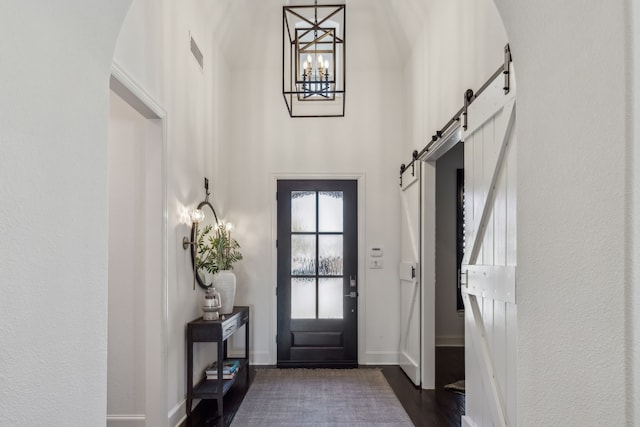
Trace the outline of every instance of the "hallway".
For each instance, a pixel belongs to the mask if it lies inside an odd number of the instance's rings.
[[[437,347],[436,352],[436,390],[423,390],[416,388],[398,366],[380,366],[387,381],[416,427],[460,427],[461,417],[464,413],[465,402],[464,395],[443,389],[445,385],[464,378],[464,347]],[[239,380],[232,388],[225,397],[225,413],[223,421],[218,419],[215,400],[205,400],[194,410],[193,417],[190,423],[185,421],[179,427],[229,427],[248,389],[244,380]],[[250,372],[250,383],[255,375],[255,370],[263,367],[254,368]]]
[[[517,368],[516,424],[521,426],[594,425],[640,425],[640,149],[640,5],[634,0],[612,2],[471,0],[349,0],[348,95],[344,119],[291,120],[282,99],[282,1],[276,0],[110,0],[35,0],[27,2],[2,2],[0,17],[3,65],[0,86],[0,178],[3,183],[0,210],[0,318],[0,394],[0,412],[6,425],[103,425],[108,414],[125,421],[146,419],[147,413],[107,412],[108,268],[108,133],[109,77],[117,66],[166,112],[167,176],[162,180],[164,233],[160,315],[149,320],[165,343],[156,355],[163,376],[156,403],[162,427],[174,427],[184,417],[185,365],[184,325],[199,315],[202,292],[192,290],[193,272],[182,242],[190,227],[184,215],[201,200],[201,178],[210,176],[216,207],[236,224],[245,259],[238,267],[238,304],[253,306],[252,361],[256,367],[275,364],[273,186],[277,175],[322,173],[338,175],[362,173],[367,180],[361,206],[367,220],[361,229],[363,254],[376,246],[384,249],[384,267],[369,270],[369,259],[362,257],[360,279],[365,281],[358,362],[369,366],[397,364],[400,325],[397,274],[399,244],[398,169],[412,151],[425,145],[462,102],[465,90],[478,87],[503,59],[502,47],[510,43],[518,83],[517,178]],[[189,36],[199,43],[203,67],[193,58]]]

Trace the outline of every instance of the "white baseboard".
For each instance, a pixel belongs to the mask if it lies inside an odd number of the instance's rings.
[[[402,369],[412,382],[417,386],[421,385],[420,368],[419,363],[411,358],[410,356],[403,352],[399,352],[399,361],[398,363]]]
[[[173,427],[179,427],[185,422],[187,418],[186,414],[184,414],[178,421],[173,424]],[[168,425],[172,425],[172,424],[170,424]]]
[[[168,426],[179,427],[182,422],[186,420],[186,399],[183,399],[176,404],[168,413]],[[199,400],[194,400],[192,409],[195,409]]]
[[[398,352],[377,352],[365,352],[365,360],[360,360],[358,364],[365,365],[398,365]]]
[[[464,347],[464,336],[435,336],[435,347]]]
[[[187,420],[186,409],[186,398],[173,407],[168,416],[169,420],[168,425],[175,427],[180,427],[181,424]],[[195,411],[198,406],[202,400],[200,399],[194,399],[192,403],[192,411]]]
[[[361,365],[398,365],[398,352],[367,352],[364,357],[364,360],[360,360],[357,362]],[[274,366],[277,361],[272,360],[271,356],[267,351],[262,353],[252,353],[250,363],[255,366]],[[245,354],[237,354],[239,355],[230,354],[230,357],[243,357]]]
[[[131,414],[123,415],[118,415],[108,414],[106,418],[106,423],[107,427],[145,427],[146,421],[146,416],[142,414],[130,415]]]
[[[269,352],[255,352],[257,353],[252,352],[249,356],[249,361],[250,365],[275,365],[275,362],[273,361]],[[234,350],[229,350],[228,357],[233,358],[244,358],[245,356],[244,350],[232,351]]]

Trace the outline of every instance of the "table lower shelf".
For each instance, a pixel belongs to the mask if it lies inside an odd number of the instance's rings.
[[[218,385],[220,380],[208,380],[205,378],[199,382],[195,387],[194,385],[191,395],[192,398],[207,399],[217,399],[219,396]],[[243,374],[243,370],[248,368],[248,362],[245,358],[240,360],[240,365],[237,369],[236,375],[231,379],[222,380],[223,384],[222,393],[223,397],[235,382],[239,376]]]

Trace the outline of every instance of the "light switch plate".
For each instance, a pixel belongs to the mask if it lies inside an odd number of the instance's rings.
[[[383,262],[382,258],[373,258],[369,260],[370,262],[369,268],[372,269],[382,269],[383,267]]]

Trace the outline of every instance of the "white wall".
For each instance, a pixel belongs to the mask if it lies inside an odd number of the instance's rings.
[[[185,324],[201,315],[199,307],[203,292],[198,286],[192,291],[192,273],[189,252],[182,248],[182,238],[190,233],[190,224],[185,214],[205,198],[203,178],[210,177],[213,203],[217,207],[217,192],[222,184],[217,178],[217,147],[220,143],[219,117],[226,101],[221,99],[224,83],[225,63],[213,37],[216,27],[224,12],[224,1],[214,4],[199,0],[176,3],[171,1],[136,0],[126,18],[117,44],[114,61],[167,112],[167,226],[168,230],[167,347],[167,412],[172,426],[185,414]],[[195,371],[210,361],[212,348],[206,345],[198,345],[195,355]],[[200,69],[190,50],[190,33],[196,41],[204,56],[204,72]]]
[[[457,169],[464,169],[464,149],[463,144],[458,144],[437,160],[436,165],[436,258],[435,270],[436,280],[435,295],[436,299],[435,310],[435,342],[437,346],[464,345],[464,318],[457,310],[457,228]]]
[[[261,36],[250,39],[255,45],[248,56],[257,67],[242,66],[234,70],[230,86],[232,93],[227,125],[228,139],[221,148],[220,158],[226,160],[220,165],[222,190],[219,205],[223,215],[237,225],[236,237],[243,248],[244,260],[234,268],[238,276],[237,303],[252,305],[252,350],[255,362],[264,364],[275,363],[275,290],[276,284],[275,247],[275,189],[272,185],[276,176],[314,174],[328,176],[363,175],[365,186],[359,215],[364,218],[363,243],[359,256],[361,268],[366,258],[365,249],[374,246],[384,248],[384,268],[380,270],[364,270],[364,277],[359,277],[360,295],[360,363],[396,363],[399,340],[398,288],[399,212],[398,202],[400,150],[403,135],[402,124],[401,71],[390,69],[383,56],[375,53],[384,48],[366,36],[375,32],[376,17],[364,2],[349,3],[347,11],[347,89],[345,118],[292,119],[288,115],[281,91],[282,81],[280,52],[282,9],[277,5],[265,11],[260,18],[269,25],[259,26],[255,31]]]
[[[61,1],[0,2],[0,100],[0,261],[0,424],[8,426],[93,426],[104,425],[106,412],[107,330],[107,145],[108,83],[115,40],[130,1],[60,0]]]
[[[625,211],[629,208],[625,193],[631,186],[626,168],[638,166],[625,158],[631,145],[625,102],[629,89],[625,71],[630,67],[626,25],[627,2],[587,3],[579,1],[558,2],[497,2],[504,18],[512,49],[518,84],[518,256],[517,289],[518,315],[518,425],[550,426],[569,422],[573,425],[629,425],[624,401],[632,398],[625,386],[626,358],[631,350],[626,339],[626,300],[629,291],[627,253],[629,238]],[[601,391],[613,389],[617,392],[610,394]]]
[[[404,71],[405,91],[407,110],[405,118],[405,127],[409,133],[404,143],[405,149],[405,162],[410,161],[410,154],[414,149],[421,150],[430,140],[432,135],[443,127],[463,105],[463,94],[468,89],[477,90],[497,69],[503,61],[503,47],[508,42],[503,25],[495,7],[490,0],[431,0],[420,31],[412,35],[412,49]]]

